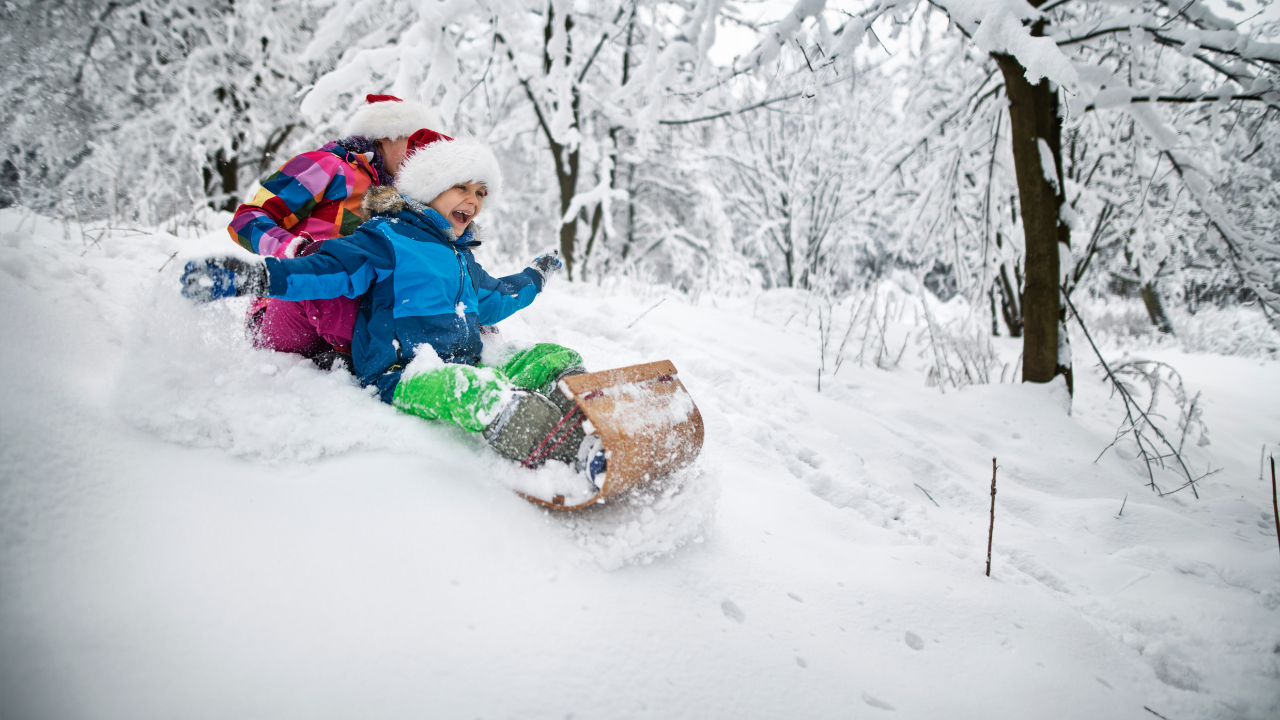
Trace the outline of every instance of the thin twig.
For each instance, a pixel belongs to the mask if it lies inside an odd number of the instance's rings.
[[[1144,709],[1163,720],[1167,720],[1169,719],[1148,707],[1144,705]]]
[[[1275,463],[1274,454],[1270,458],[1273,492],[1273,518],[1275,522],[1277,530],[1277,535],[1278,543],[1280,543],[1280,503],[1277,499],[1277,489]]]
[[[935,506],[940,507],[940,506],[932,497],[928,491],[917,483],[913,483],[916,487],[922,491],[926,496]]]
[[[1122,506],[1116,518],[1122,517],[1124,508],[1127,502],[1127,492],[1122,501]]]
[[[804,90],[764,100],[742,108],[723,111],[709,115],[686,119],[665,119],[656,121],[662,125],[680,125],[704,122],[744,113],[803,96]],[[842,78],[825,83],[817,87],[825,88],[855,77],[852,75],[847,78]]]
[[[851,314],[848,327],[840,345],[837,351],[833,376],[838,373],[843,360],[843,356],[846,344],[856,323],[856,319],[866,299],[865,295],[856,307],[851,303]]]
[[[666,298],[663,298],[642,313],[623,329],[629,329],[642,319],[646,315],[664,302]]]
[[[941,355],[942,351],[940,347],[934,331],[934,326],[931,315],[929,311],[926,299],[922,295],[921,304],[923,306],[930,340],[930,344],[934,351],[935,367],[937,371],[938,382],[938,386],[942,394],[945,394],[945,379],[943,376],[943,369],[944,365],[949,369],[949,365],[944,362]]]
[[[171,261],[175,258],[179,251],[175,251],[172,255],[171,254],[162,266],[158,269],[158,273],[162,271],[169,263]]]
[[[873,36],[877,41],[885,52],[891,56],[894,55],[884,44],[878,36],[874,30],[875,29],[868,24],[867,29]]]
[[[996,483],[997,461],[993,456],[993,474],[991,488],[991,499],[990,520],[988,546],[986,572],[986,576],[990,577],[994,524],[994,517],[996,490]]]
[[[1222,98],[1215,95],[1188,96],[1168,95],[1162,95],[1154,96],[1149,95],[1145,96],[1134,96],[1128,99],[1130,103],[1175,103],[1179,104],[1212,103],[1219,102]],[[1256,101],[1265,102],[1266,100],[1262,93],[1247,93],[1230,96],[1224,99],[1235,101]],[[1097,109],[1094,104],[1085,105],[1084,112],[1093,111]]]
[[[1162,497],[1187,487],[1191,487],[1196,498],[1200,499],[1194,483],[1208,475],[1193,477],[1181,454],[1154,423],[1147,412],[1143,411],[1124,384],[1116,376],[1093,340],[1078,311],[1072,303],[1068,294],[1063,293],[1063,297],[1068,307],[1082,329],[1087,340],[1093,349],[1114,389],[1120,394],[1125,406],[1128,427],[1119,432],[1112,444],[1131,429],[1149,475],[1149,486]],[[1152,469],[1153,460],[1164,467],[1163,458],[1171,457],[1177,460],[1178,464],[1188,481],[1172,491],[1164,492],[1156,486]],[[1144,425],[1152,430],[1159,440],[1171,451],[1167,454],[1156,452],[1155,443],[1145,437],[1141,429]],[[1143,422],[1141,426],[1134,417],[1135,410]],[[1149,451],[1146,445],[1152,446]]]
[[[818,320],[819,326],[820,352],[820,364],[817,373],[817,391],[821,393],[821,383],[822,375],[825,369],[825,356],[833,321],[830,313],[827,318],[827,322],[824,328],[822,309],[820,305],[818,309],[819,316]]]

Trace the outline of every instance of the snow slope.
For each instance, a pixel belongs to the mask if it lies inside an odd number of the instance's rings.
[[[550,514],[509,492],[521,474],[462,432],[397,414],[339,375],[247,346],[240,334],[239,304],[194,308],[176,294],[182,258],[232,249],[221,230],[193,239],[116,232],[90,241],[76,228],[0,210],[0,545],[0,717],[9,718],[776,718],[1152,718],[1273,718],[1280,715],[1280,564],[1267,484],[1259,480],[1259,449],[1280,444],[1280,369],[1276,362],[1160,351],[1202,395],[1213,444],[1191,452],[1196,464],[1223,468],[1190,494],[1156,497],[1123,446],[1093,461],[1112,438],[1120,410],[1077,343],[1077,393],[1070,415],[1064,387],[1004,384],[947,391],[926,387],[912,350],[894,371],[848,362],[817,391],[817,318],[802,294],[777,291],[741,300],[687,297],[640,287],[555,284],[530,309],[502,325],[507,341],[551,340],[578,348],[593,369],[670,357],[707,420],[707,444],[697,466],[646,494],[577,514]],[[993,576],[983,577],[992,457],[1000,464]]]

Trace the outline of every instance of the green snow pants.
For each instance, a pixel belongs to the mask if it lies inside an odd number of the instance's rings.
[[[550,393],[559,374],[571,368],[581,367],[582,358],[576,351],[556,344],[542,343],[513,354],[496,367],[450,364],[414,375],[399,382],[394,390],[393,405],[406,412],[428,419],[449,421],[471,432],[480,432],[493,420],[513,387]]]

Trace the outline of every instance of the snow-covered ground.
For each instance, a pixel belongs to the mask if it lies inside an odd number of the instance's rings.
[[[816,389],[820,337],[813,303],[798,293],[774,292],[737,300],[669,294],[634,286],[556,283],[528,310],[503,324],[508,341],[551,340],[578,348],[593,369],[670,358],[706,418],[707,444],[697,465],[649,493],[575,514],[551,514],[508,491],[521,474],[460,431],[419,421],[375,402],[343,376],[316,371],[307,362],[248,348],[240,333],[240,304],[193,308],[176,293],[182,258],[232,249],[221,230],[196,239],[121,233],[85,240],[79,230],[5,209],[0,220],[0,718],[891,718],[1274,718],[1280,715],[1280,562],[1268,484],[1259,478],[1261,448],[1280,447],[1280,363],[1155,349],[1146,354],[1175,364],[1202,401],[1212,443],[1189,452],[1197,467],[1222,468],[1189,491],[1157,498],[1124,443],[1093,461],[1112,439],[1120,414],[1083,343],[1076,341],[1077,388],[1070,415],[1064,387],[999,384],[940,390],[926,386],[915,347],[890,371],[849,360]],[[1000,459],[992,576],[984,578],[992,457]],[[904,312],[892,330],[902,337],[919,318]],[[1013,359],[1018,346],[1007,339],[996,349]]]

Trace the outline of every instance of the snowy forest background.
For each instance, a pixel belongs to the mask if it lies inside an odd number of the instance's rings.
[[[979,348],[985,335],[1021,336],[1028,304],[1046,303],[1026,295],[1028,268],[1006,84],[998,59],[1009,57],[1033,84],[1046,77],[1061,137],[1040,143],[1042,167],[1062,247],[1057,282],[1077,303],[1118,298],[1098,332],[1154,338],[1177,334],[1187,348],[1275,356],[1280,308],[1280,22],[1270,0],[870,0],[775,2],[607,0],[386,0],[11,0],[4,3],[0,124],[7,152],[0,175],[0,205],[20,205],[74,224],[211,228],[285,158],[329,140],[367,93],[390,93],[437,105],[450,133],[480,136],[495,146],[508,176],[508,200],[489,214],[490,251],[518,261],[547,246],[560,245],[574,282],[629,277],[690,293],[743,294],[771,288],[801,288],[826,307],[828,325],[871,320],[831,309],[886,278],[923,283],[939,300],[964,299],[969,319],[945,328],[951,345],[970,347],[960,383],[988,373]],[[1202,322],[1204,312],[1241,307],[1249,311]]]

